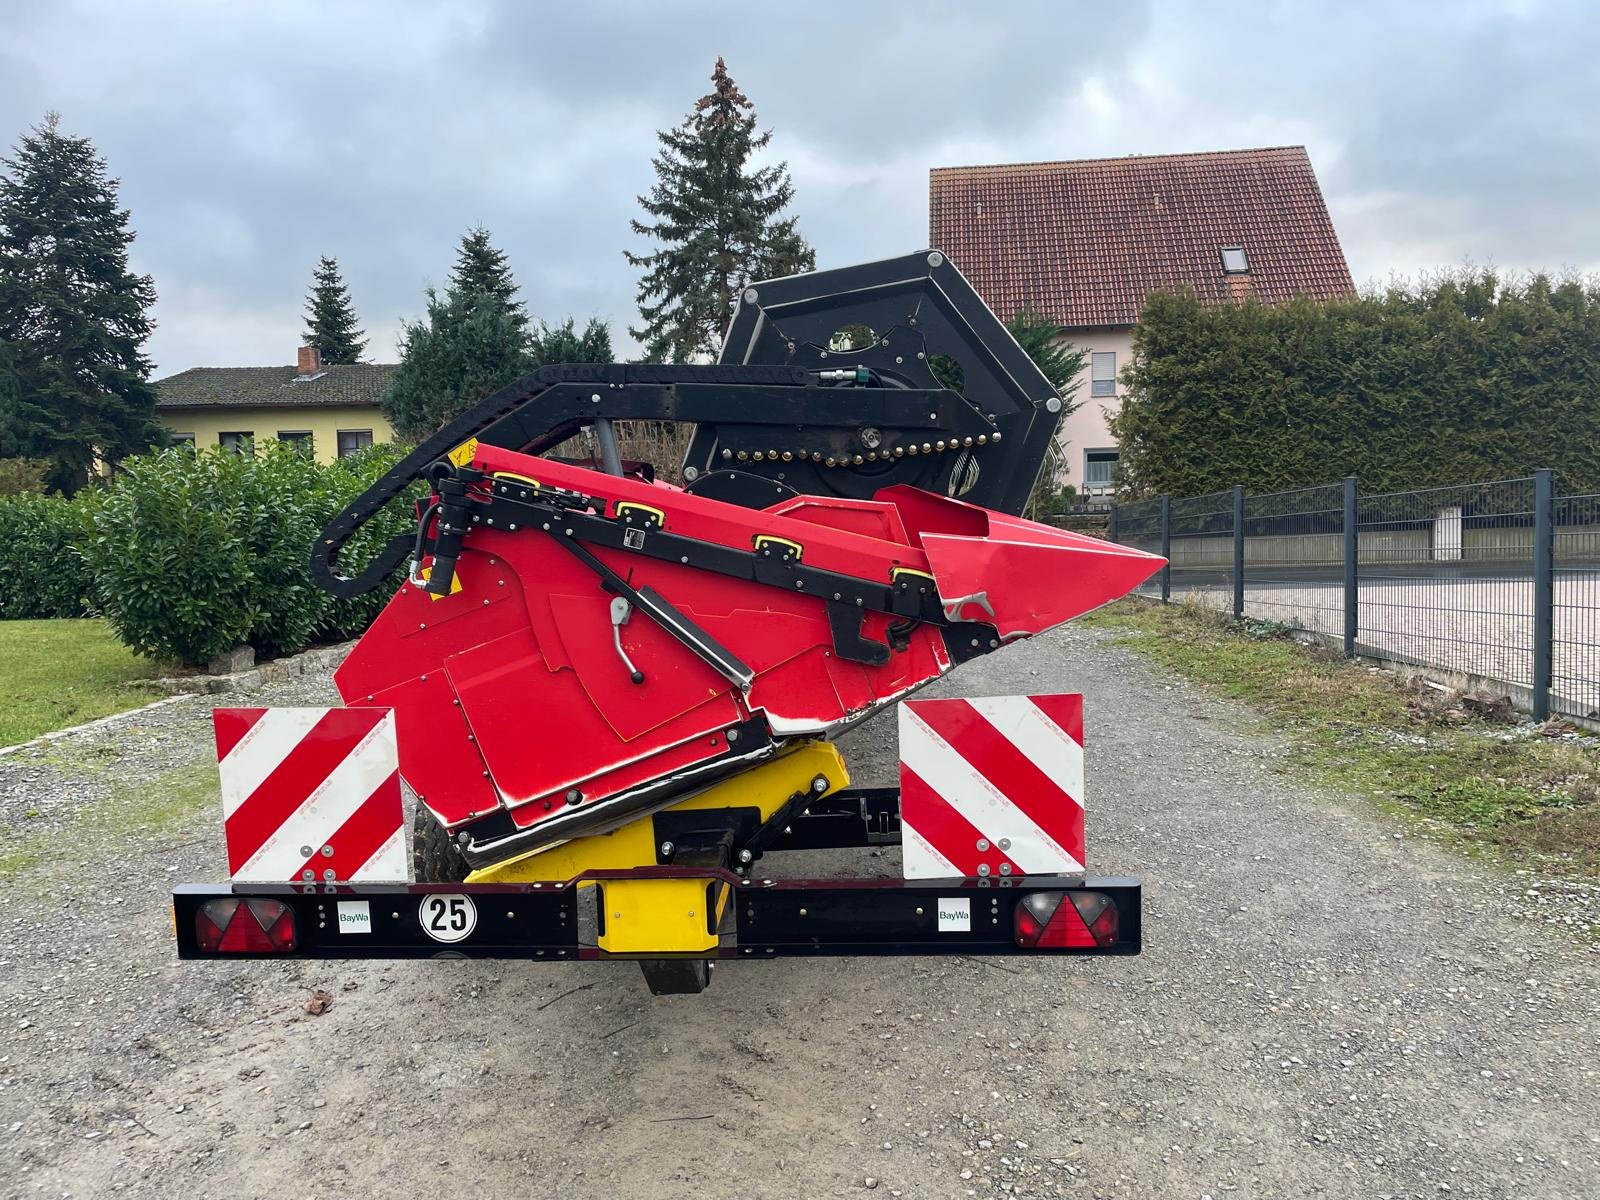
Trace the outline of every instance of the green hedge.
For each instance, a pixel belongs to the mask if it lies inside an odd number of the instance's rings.
[[[307,565],[311,543],[329,520],[395,460],[398,452],[385,446],[332,467],[321,467],[290,445],[265,442],[251,456],[215,449],[200,452],[181,447],[128,461],[113,485],[84,499],[88,530],[80,544],[100,607],[125,644],[142,654],[198,665],[243,642],[268,655],[293,653],[316,641],[349,638],[364,629],[398,583],[352,601],[337,601],[311,583]],[[411,527],[409,507],[396,503],[374,520],[346,554],[356,564],[396,531]]]
[[[1281,305],[1202,306],[1192,294],[1150,296],[1135,330],[1133,358],[1125,377],[1130,390],[1112,427],[1120,444],[1120,495],[1196,495],[1243,483],[1253,492],[1308,486],[1355,474],[1366,491],[1396,490],[1522,475],[1551,466],[1565,491],[1600,488],[1600,283],[1539,277],[1508,284],[1487,271],[1464,271],[1328,305],[1301,299]]]
[[[324,480],[330,492],[329,520],[401,460],[410,447],[375,444],[326,468]],[[415,531],[414,502],[427,491],[421,481],[413,485],[405,497],[398,498],[366,522],[341,551],[341,562],[347,573],[354,574],[369,562],[397,533]],[[348,599],[328,597],[316,631],[318,640],[347,640],[363,633],[390,599],[403,577],[403,567],[384,585],[364,595]],[[305,556],[309,558],[310,540],[306,541]]]
[[[77,618],[93,613],[93,591],[87,566],[75,547],[83,532],[83,510],[77,503],[61,497],[25,493],[0,497],[0,619]]]

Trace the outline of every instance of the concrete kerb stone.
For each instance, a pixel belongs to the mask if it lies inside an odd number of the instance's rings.
[[[253,690],[269,683],[292,677],[332,670],[340,664],[354,646],[354,640],[331,646],[317,647],[244,670],[231,672],[162,678],[149,681],[150,686],[173,695],[194,694],[217,694]]]

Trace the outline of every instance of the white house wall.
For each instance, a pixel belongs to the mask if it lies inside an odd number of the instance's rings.
[[[1114,352],[1117,356],[1117,394],[1111,398],[1091,396],[1091,358],[1087,358],[1071,400],[1080,406],[1063,421],[1057,436],[1062,448],[1062,472],[1059,479],[1083,493],[1085,450],[1115,448],[1116,442],[1109,430],[1109,420],[1119,408],[1122,389],[1120,374],[1131,358],[1132,326],[1086,329],[1071,329],[1064,331],[1064,340],[1089,352]]]

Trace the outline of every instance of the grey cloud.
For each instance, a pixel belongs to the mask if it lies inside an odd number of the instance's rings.
[[[817,4],[780,8],[702,3],[367,5],[52,4],[30,1],[0,9],[0,138],[8,141],[52,107],[107,155],[140,234],[135,255],[163,293],[152,351],[164,372],[192,365],[287,361],[298,335],[300,303],[317,254],[340,258],[378,357],[390,357],[398,318],[419,311],[423,284],[443,280],[461,230],[482,221],[509,253],[531,309],[550,319],[601,314],[621,333],[633,316],[634,275],[622,259],[636,195],[650,185],[655,129],[677,123],[702,91],[719,52],[776,133],[772,153],[791,162],[803,226],[825,265],[899,253],[925,242],[927,169],[939,165],[1308,142],[1358,279],[1475,256],[1517,266],[1599,264],[1595,50],[1600,18],[1575,5],[1152,4]]]

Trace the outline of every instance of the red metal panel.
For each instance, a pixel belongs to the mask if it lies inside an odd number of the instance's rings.
[[[722,752],[706,740],[744,717],[727,686],[707,695],[703,703],[659,723],[644,738],[621,739],[603,714],[590,700],[574,670],[548,671],[530,630],[523,630],[448,659],[448,675],[505,807],[539,806],[532,819],[563,806],[567,789],[577,789],[586,804],[615,792],[600,781],[620,766],[649,757],[655,752],[695,738],[702,746],[697,756],[709,758]],[[633,687],[613,655],[617,686]],[[675,644],[674,654],[688,654]]]
[[[363,697],[361,703],[388,707],[394,710],[402,776],[418,795],[419,800],[447,827],[453,827],[499,808],[501,799],[488,778],[488,768],[443,667],[435,667],[368,698]]]
[[[630,501],[667,511],[666,528],[674,532],[731,548],[752,550],[755,536],[763,534],[803,544],[808,565],[887,583],[892,568],[903,565],[926,571],[926,556],[914,547],[799,520],[769,511],[756,511],[685,492],[663,484],[649,484],[624,477],[615,477],[548,459],[535,458],[495,447],[479,446],[474,465],[487,472],[506,471],[538,479],[545,484],[602,498],[613,508],[615,501]]]
[[[911,544],[898,510],[893,504],[877,500],[867,501],[836,497],[798,496],[770,506],[766,511],[800,520],[901,544]]]
[[[765,719],[773,739],[829,734],[938,677],[951,666],[941,627],[928,622],[901,629],[903,644],[882,667],[843,661],[835,651],[823,598],[620,550],[591,545],[591,552],[635,587],[651,587],[755,673],[744,694],[642,612],[635,611],[621,630],[622,647],[645,680],[635,685],[613,642],[609,595],[589,569],[541,530],[489,528],[475,527],[457,565],[462,590],[439,600],[404,585],[335,676],[348,703],[393,705],[398,717],[401,770],[436,815],[452,828],[504,807],[524,827],[565,810],[569,788],[587,805],[669,777],[679,777],[728,754],[722,731],[754,715]],[[668,532],[747,552],[763,534],[798,544],[805,565],[888,584],[898,567],[931,574],[955,618],[995,623],[1007,637],[1037,632],[1125,591],[1161,565],[1158,558],[1008,517],[910,488],[889,488],[872,502],[801,496],[760,512],[633,479],[480,445],[474,465],[588,496],[607,513],[626,501],[661,511]],[[865,611],[862,635],[883,644],[893,617]]]

